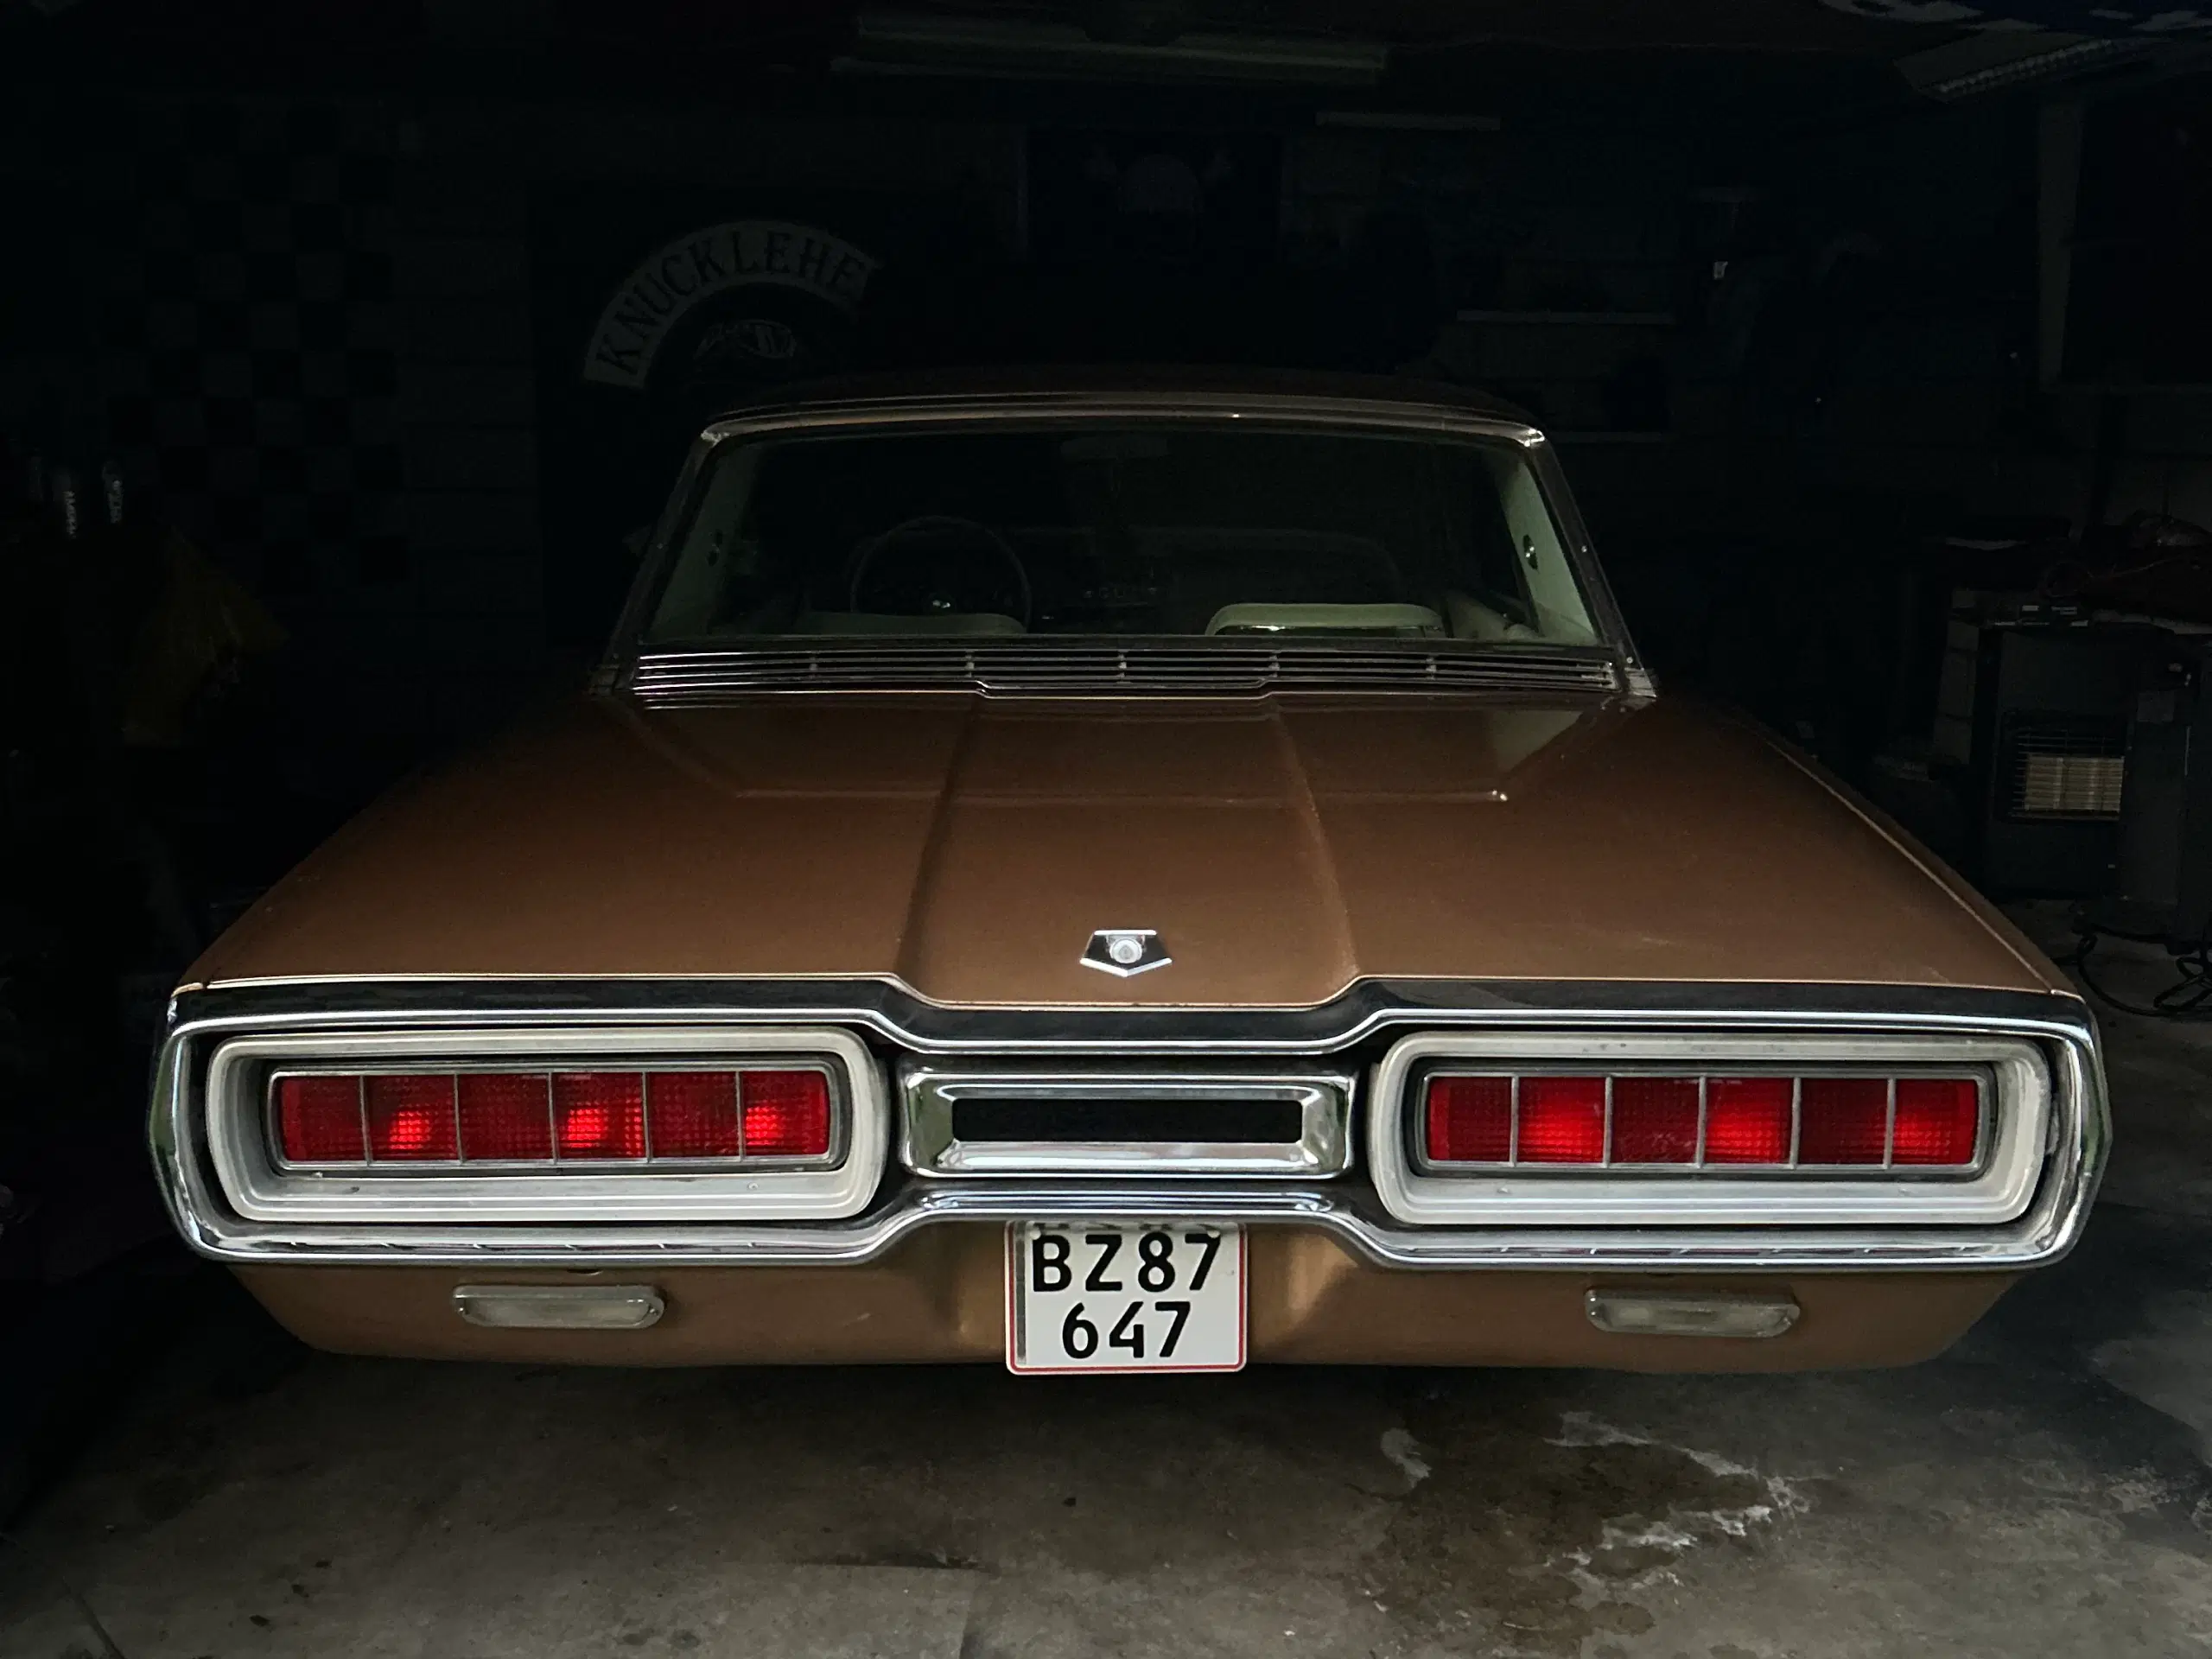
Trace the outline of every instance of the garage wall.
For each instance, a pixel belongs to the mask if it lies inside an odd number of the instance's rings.
[[[419,720],[430,730],[464,734],[497,721],[523,689],[560,677],[563,666],[550,652],[545,626],[525,192],[523,182],[496,166],[433,151],[417,115],[396,118],[395,284],[402,320],[399,397],[404,422],[407,536],[417,602],[414,617],[387,617],[393,637],[374,642],[370,656],[418,685]]]
[[[1070,321],[1068,295],[1023,273],[1025,131],[1038,112],[1001,107],[961,118],[594,99],[116,96],[17,117],[28,148],[81,146],[51,240],[90,251],[34,305],[75,319],[3,377],[17,431],[48,385],[67,404],[88,359],[102,404],[46,419],[60,448],[107,453],[280,613],[299,642],[289,670],[327,739],[308,746],[334,772],[372,773],[480,731],[543,689],[575,683],[626,575],[618,537],[650,513],[676,457],[661,435],[621,456],[603,436],[646,422],[625,392],[582,386],[579,349],[601,289],[662,237],[723,216],[810,211],[886,251],[885,292],[907,308],[871,346],[927,359],[932,327],[990,314],[1011,294],[1037,315],[1006,340],[1022,351]],[[1528,404],[1558,437],[1610,560],[1662,607],[1702,582],[1725,598],[1715,547],[1794,550],[1823,537],[1839,562],[1898,556],[1931,531],[1985,512],[2079,518],[2091,493],[2100,423],[2121,435],[2107,508],[2212,518],[2212,416],[2197,394],[2140,395],[2115,429],[2095,393],[2040,391],[2034,378],[2034,109],[2008,99],[1833,122],[1794,138],[1655,106],[1561,106],[1535,99],[1451,131],[1365,130],[1281,117],[1281,360],[1404,369],[1494,389]],[[581,514],[574,480],[632,467],[635,499]],[[67,227],[87,202],[130,203],[87,240]]]

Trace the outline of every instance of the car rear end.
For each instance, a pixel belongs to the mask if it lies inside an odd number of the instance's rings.
[[[1925,988],[1370,983],[1309,1010],[953,1010],[865,983],[429,982],[195,987],[178,997],[155,1103],[156,1160],[180,1225],[309,1342],[353,1351],[625,1364],[1003,1360],[1022,1371],[1220,1370],[1250,1362],[1502,1363],[1722,1370],[1908,1363],[1949,1343],[2020,1274],[2063,1255],[2085,1221],[2108,1134],[2093,1027],[2071,996]]]

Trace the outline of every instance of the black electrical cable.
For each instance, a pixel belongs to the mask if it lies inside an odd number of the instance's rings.
[[[2116,996],[2097,981],[2088,964],[2098,938],[2107,936],[2151,944],[2158,941],[2076,920],[2079,935],[2075,950],[2059,964],[2071,969],[2087,989],[2100,1001],[2121,1012],[2141,1017],[2164,1019],[2212,1019],[2212,934],[2200,938],[2196,944],[2176,957],[2178,977],[2175,983],[2155,995],[2148,1004],[2134,1003]]]

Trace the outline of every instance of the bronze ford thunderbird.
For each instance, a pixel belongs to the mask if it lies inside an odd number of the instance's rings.
[[[604,668],[575,703],[379,804],[312,856],[211,950],[175,996],[152,1109],[154,1154],[180,1227],[308,1342],[360,1353],[632,1363],[1000,1360],[1024,1373],[1229,1370],[1255,1360],[1755,1370],[1904,1363],[1936,1352],[2083,1227],[2108,1136],[2094,1026],[2056,970],[1937,862],[1760,730],[1656,688],[1614,608],[1549,446],[1510,409],[1395,382],[1133,380],[933,390],[836,385],[738,413],[703,434],[656,532]]]

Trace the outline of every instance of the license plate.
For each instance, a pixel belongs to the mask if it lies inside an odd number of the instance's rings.
[[[1007,1364],[1015,1372],[1170,1372],[1236,1370],[1244,1365],[1246,1347],[1245,1239],[1238,1227],[1192,1224],[1117,1223],[1017,1224],[1007,1228]]]

